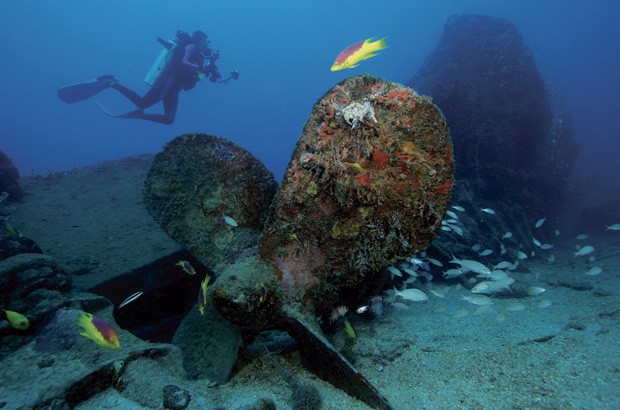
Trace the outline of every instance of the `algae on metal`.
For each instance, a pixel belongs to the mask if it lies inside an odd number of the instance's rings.
[[[281,314],[282,302],[282,297],[279,285],[273,273],[273,265],[265,262],[255,255],[238,260],[235,264],[231,265],[220,274],[210,293],[213,304],[220,313],[232,323],[244,329],[263,330],[280,325],[283,319]]]
[[[177,241],[204,264],[215,272],[220,272],[249,248],[256,245],[277,186],[272,174],[262,163],[247,151],[226,139],[202,134],[188,134],[180,136],[169,142],[155,158],[146,178],[143,195],[146,208],[172,239]],[[231,226],[224,217],[232,218],[238,226]]]
[[[365,288],[378,279],[380,272],[398,260],[425,249],[434,237],[450,199],[454,171],[452,145],[445,119],[429,98],[418,96],[412,89],[374,77],[363,75],[349,78],[332,88],[314,105],[295,150],[275,199],[261,244],[261,256],[276,263],[275,271],[289,300],[305,303],[307,308],[319,314],[324,314],[338,305],[359,297],[359,287]]]

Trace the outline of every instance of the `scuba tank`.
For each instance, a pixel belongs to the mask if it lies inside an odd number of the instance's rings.
[[[165,40],[159,37],[158,36],[157,41],[162,44],[164,48],[159,55],[145,76],[143,81],[150,86],[152,86],[156,80],[160,77],[166,65],[169,55],[171,55],[177,45],[177,41],[172,39],[170,40]]]

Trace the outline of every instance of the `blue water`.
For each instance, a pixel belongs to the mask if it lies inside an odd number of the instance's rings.
[[[341,0],[301,1],[161,1],[100,0],[87,2],[42,0],[4,2],[0,20],[1,52],[0,80],[2,96],[0,146],[14,161],[23,175],[40,174],[137,154],[158,152],[172,137],[189,132],[202,132],[226,137],[251,151],[280,179],[312,105],[328,89],[343,78],[364,72],[403,84],[413,76],[437,44],[447,17],[455,13],[478,13],[509,18],[521,31],[549,88],[555,107],[572,111],[575,122],[575,139],[583,145],[573,176],[573,185],[588,189],[570,200],[595,204],[604,192],[606,201],[619,197],[620,173],[617,158],[620,153],[617,131],[620,127],[620,62],[619,29],[620,3],[614,0],[590,2],[578,1],[394,1],[386,2]],[[172,37],[177,30],[204,30],[211,37],[211,46],[222,53],[218,65],[224,76],[235,68],[241,72],[240,79],[227,85],[204,82],[189,92],[182,92],[176,122],[170,126],[135,120],[121,120],[104,116],[93,99],[69,106],[56,97],[57,87],[113,73],[123,84],[143,94],[148,87],[141,81],[162,48],[154,39]],[[390,48],[356,68],[336,73],[328,71],[336,55],[349,44],[374,36],[387,36]],[[111,89],[97,96],[112,112],[123,112],[134,108]],[[149,111],[160,112],[158,105]]]
[[[327,90],[348,76],[367,73],[395,82],[408,83],[436,47],[447,19],[455,13],[480,14],[510,19],[521,32],[548,87],[554,110],[572,112],[575,140],[582,146],[561,208],[570,208],[574,216],[583,207],[620,200],[620,41],[620,0],[531,0],[261,0],[88,0],[4,0],[0,12],[0,99],[0,149],[13,159],[23,176],[45,174],[134,155],[159,152],[172,138],[185,133],[206,133],[227,138],[254,153],[280,180],[312,106]],[[462,288],[425,285],[430,297],[427,304],[412,304],[404,314],[394,305],[382,320],[355,323],[362,344],[369,341],[362,361],[363,370],[399,409],[415,401],[417,408],[500,408],[510,403],[523,408],[545,407],[535,400],[543,396],[550,407],[611,408],[618,402],[618,254],[617,231],[576,241],[566,228],[549,216],[546,227],[559,228],[566,241],[547,253],[536,249],[513,275],[524,284],[547,287],[544,297],[496,298],[493,310],[483,313],[460,298],[468,293]],[[206,32],[221,56],[217,64],[225,78],[234,68],[241,73],[239,80],[225,84],[199,83],[193,90],[182,92],[175,124],[169,125],[105,116],[94,103],[98,98],[111,112],[122,113],[136,108],[114,90],[106,90],[93,99],[70,105],[58,100],[57,88],[109,73],[142,95],[149,89],[142,80],[162,49],[156,37],[171,38],[178,30]],[[100,229],[96,222],[90,225],[79,197],[72,191],[61,208],[42,201],[50,216],[34,213],[14,219],[16,227],[30,236],[34,224],[61,230],[49,244],[32,235],[61,264],[70,257],[69,267],[91,267],[101,258],[110,257],[109,247],[123,236],[141,244],[128,229]],[[338,53],[350,44],[372,37],[386,37],[389,48],[353,69],[332,73],[329,69]],[[31,386],[22,374],[43,380],[48,375],[38,355],[25,362],[21,353],[9,357],[15,365],[10,386],[23,388],[10,400],[31,400]],[[233,394],[250,396],[242,378],[222,388],[224,401]],[[574,256],[575,244],[596,246],[595,261]],[[389,353],[401,351],[405,358],[386,362],[372,362],[382,347]],[[107,249],[88,246],[69,249],[72,243],[89,243],[88,228]],[[206,390],[201,379],[202,393],[215,401],[221,398],[217,390]],[[32,384],[38,387],[64,383],[62,371],[57,381]],[[461,243],[481,246],[479,237],[472,235]],[[446,299],[430,296],[430,290],[444,290]],[[587,275],[594,264],[602,269],[600,276]],[[0,377],[12,371],[10,366],[0,366]],[[94,188],[80,186],[75,192],[93,192]],[[490,217],[479,221],[480,227],[494,222]],[[604,229],[601,223],[591,229],[599,235]],[[519,221],[507,228],[517,233]],[[146,112],[162,112],[160,104]],[[118,208],[109,205],[108,213],[118,213]],[[142,301],[153,301],[146,291]],[[30,306],[34,313],[43,303]],[[497,241],[483,245],[497,248]],[[164,375],[155,380],[169,382]],[[532,221],[545,215],[531,215]],[[0,389],[10,385],[3,380]],[[558,258],[551,262],[552,251]]]

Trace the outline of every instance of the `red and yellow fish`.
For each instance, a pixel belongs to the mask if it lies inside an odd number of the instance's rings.
[[[84,312],[80,312],[76,324],[83,328],[81,335],[93,341],[100,346],[111,349],[116,349],[120,348],[120,340],[114,328],[102,319],[89,313]]]
[[[331,68],[332,72],[338,71],[350,68],[356,67],[360,61],[373,57],[381,50],[386,48],[387,46],[385,38],[373,42],[373,38],[353,44],[344,49],[337,57]]]
[[[184,260],[180,260],[174,265],[181,267],[181,269],[185,272],[190,275],[194,275],[197,273],[196,272],[194,268],[190,263],[190,262]]]

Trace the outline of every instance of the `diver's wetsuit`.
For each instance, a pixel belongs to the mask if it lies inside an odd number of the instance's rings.
[[[116,82],[110,85],[135,104],[139,109],[120,116],[122,118],[137,118],[167,124],[172,124],[175,118],[178,104],[178,94],[183,89],[187,90],[193,88],[197,81],[197,72],[203,67],[204,59],[199,48],[192,42],[183,47],[173,51],[172,60],[166,64],[162,73],[153,84],[148,92],[142,97],[135,92]],[[147,114],[142,111],[160,101],[163,101],[164,114]]]

